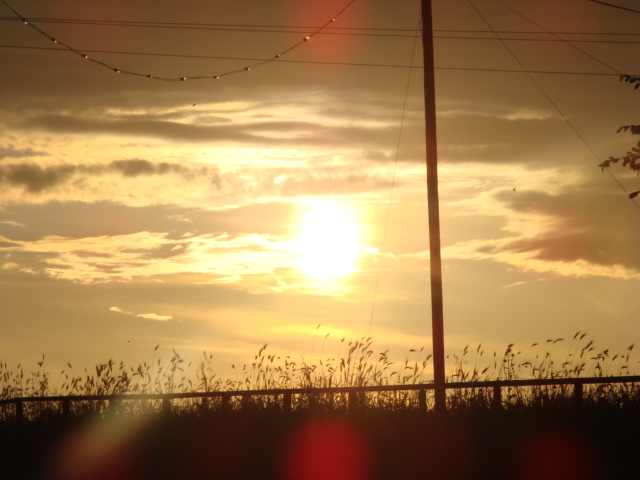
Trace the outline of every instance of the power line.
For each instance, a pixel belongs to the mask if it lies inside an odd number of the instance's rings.
[[[81,52],[75,48],[56,39],[31,23],[18,12],[6,3],[5,0],[0,0],[11,11],[26,25],[32,28],[47,38],[54,43],[59,45],[85,59],[109,69],[117,74],[121,74],[137,76],[169,82],[174,82],[199,79],[220,79],[221,77],[250,70],[273,62],[279,59],[284,55],[308,41],[334,22],[356,0],[351,0],[335,15],[328,21],[314,31],[292,46],[286,49],[266,60],[261,60],[256,63],[237,69],[225,72],[218,75],[202,76],[162,77],[131,71],[122,70],[104,62],[91,58],[85,53]]]
[[[455,36],[434,36],[433,39],[445,39],[468,40],[502,41],[515,41],[538,42],[543,42],[586,43],[609,44],[640,44],[640,41],[630,40],[601,40],[565,39],[559,38],[546,39],[524,38],[515,38],[495,37],[491,38],[485,37]]]
[[[156,28],[173,27],[183,29],[199,29],[224,30],[245,29],[251,31],[277,33],[302,33],[315,30],[319,27],[308,26],[254,24],[197,23],[183,22],[165,22],[83,19],[38,17],[24,17],[30,22],[56,23],[86,25],[142,27]],[[343,27],[332,26],[330,30],[323,30],[317,34],[322,35],[338,35],[350,32],[408,32],[402,37],[413,38],[414,29],[407,28]],[[495,30],[495,33],[504,34],[538,34],[577,35],[610,36],[639,36],[640,32],[586,32],[550,31],[544,32],[528,30]],[[445,33],[479,33],[494,34],[489,30],[456,29],[434,29],[434,32]],[[0,17],[0,21],[22,21],[22,18],[10,17]],[[386,34],[367,33],[366,35],[375,36],[386,36]]]
[[[94,20],[50,19],[35,17],[24,19],[29,22],[57,23],[62,24],[100,26],[158,28],[236,32],[279,33],[296,34],[304,34],[313,29],[312,27],[227,24],[191,24],[166,22],[135,22]],[[362,33],[354,32],[350,30],[385,31],[407,31],[407,29],[389,29],[342,27],[335,27],[330,30],[318,32],[318,35],[351,36],[356,36],[398,38],[413,38],[412,34],[392,33]],[[628,36],[639,36],[640,33],[563,32],[509,31],[495,31],[500,34],[575,35]],[[433,39],[450,39],[495,41],[500,39],[495,37],[433,35]],[[640,41],[628,40],[596,40],[575,39],[571,42],[582,43],[640,44]],[[544,42],[559,42],[567,40],[558,38],[554,39],[528,38],[511,38],[504,38],[511,41]],[[484,30],[438,30],[442,33],[484,33],[489,34],[493,32]],[[0,21],[22,21],[14,17],[0,17]]]
[[[575,41],[568,41],[561,38],[554,34],[555,37],[569,45],[580,52],[584,55],[601,64],[620,75],[622,73],[616,69],[603,61],[588,53],[574,45]],[[536,26],[548,32],[548,30],[539,24],[500,1],[497,0],[499,4],[506,8],[517,15]]]
[[[571,122],[540,84],[529,72],[528,74],[530,79],[559,114],[582,142],[600,163],[602,163],[602,161],[596,152],[577,129]],[[524,71],[525,69],[524,65],[511,49],[507,45],[504,41],[502,43],[504,47]],[[488,21],[473,3],[471,0],[467,0],[470,5],[482,19],[489,28],[492,28]],[[629,196],[629,193],[615,176],[607,169],[608,173],[626,195]],[[633,201],[634,206],[640,211],[640,205]],[[495,0],[500,4],[504,6],[500,0]],[[537,26],[540,26],[528,19],[527,19]],[[607,67],[612,68],[607,65],[605,64]],[[521,16],[526,19],[524,16],[520,15]]]
[[[392,201],[396,180],[402,134],[404,125],[410,87],[413,70],[410,68],[406,84],[402,113],[400,121],[400,127],[398,133],[392,178],[387,205],[387,209],[382,241],[381,242],[381,251],[384,247],[388,230]],[[377,298],[381,267],[381,262],[377,268],[369,327],[368,336],[371,336],[371,332]],[[414,42],[411,57],[411,64],[414,61],[417,43],[421,29],[421,17],[420,17],[414,37]],[[379,261],[382,262],[384,257]]]
[[[640,11],[612,4],[604,2],[597,0],[588,0],[594,3],[597,3],[615,8],[616,8],[636,13],[640,13]]]
[[[456,67],[434,67],[438,70],[465,71],[485,72],[508,73],[516,73],[520,74],[525,73],[561,75],[592,76],[603,76],[618,77],[618,73],[586,72],[543,70],[526,70]],[[265,59],[245,57],[213,56],[207,55],[177,54],[105,50],[82,50],[88,53],[96,53],[126,55],[153,56],[175,58],[186,58],[241,61],[263,62]],[[278,62],[284,63],[326,65],[389,68],[399,68],[422,69],[422,66],[390,64],[366,63],[298,60],[278,59]],[[51,47],[43,47],[12,45],[4,45],[0,44],[0,48],[10,48],[34,50],[41,50],[57,52],[67,52],[66,49]]]

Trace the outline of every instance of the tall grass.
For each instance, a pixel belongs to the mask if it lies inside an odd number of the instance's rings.
[[[70,364],[55,376],[46,370],[44,355],[37,363],[37,368],[26,371],[20,364],[15,370],[0,362],[0,400],[21,397],[29,397],[200,392],[240,391],[244,390],[399,385],[430,383],[432,376],[431,356],[420,350],[409,350],[403,362],[391,362],[388,350],[375,352],[371,337],[355,341],[342,340],[337,357],[322,358],[322,352],[316,362],[269,354],[265,344],[255,355],[252,362],[237,368],[232,365],[236,378],[221,378],[212,366],[213,355],[205,352],[196,364],[186,362],[175,350],[168,360],[156,359],[157,347],[150,362],[144,362],[134,367],[110,360],[78,375]],[[533,344],[524,351],[510,344],[503,353],[486,357],[482,344],[471,350],[468,345],[461,353],[448,356],[449,367],[447,382],[470,382],[487,380],[558,379],[592,376],[631,375],[633,344],[622,354],[611,354],[607,349],[597,352],[594,341],[587,338],[585,333],[577,332],[563,354],[557,353],[557,347],[566,340],[559,338]],[[563,386],[542,386],[538,387],[515,387],[507,389],[504,401],[507,406],[535,406],[566,402],[571,398],[570,388]],[[584,387],[585,402],[605,402],[615,406],[639,401],[639,389],[630,383]],[[362,399],[365,405],[373,408],[400,409],[413,408],[418,404],[417,391],[369,393]],[[489,407],[491,398],[488,389],[448,390],[448,404],[453,409]],[[312,405],[330,409],[346,408],[346,395],[320,395],[315,397],[296,396],[293,401],[295,409]],[[235,399],[235,406],[267,407],[278,404],[277,399],[266,397]],[[212,407],[215,401],[186,400],[178,402],[178,408]]]

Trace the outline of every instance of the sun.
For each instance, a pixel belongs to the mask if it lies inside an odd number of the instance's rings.
[[[299,255],[298,266],[309,276],[316,278],[329,279],[343,277],[356,271],[356,263],[360,251],[357,224],[349,210],[334,205],[322,205],[312,207],[305,213],[299,226],[299,233],[295,241],[296,249]]]

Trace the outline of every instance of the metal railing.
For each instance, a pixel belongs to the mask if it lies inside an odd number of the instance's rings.
[[[126,400],[161,400],[163,413],[167,414],[171,412],[173,400],[184,399],[202,399],[221,398],[222,408],[229,408],[233,397],[245,398],[269,396],[278,399],[283,412],[292,412],[292,395],[305,395],[312,399],[321,394],[329,394],[332,400],[334,394],[346,394],[348,411],[356,411],[364,403],[364,394],[371,392],[403,392],[418,391],[418,402],[420,410],[427,411],[427,391],[435,389],[433,382],[423,384],[363,386],[359,387],[303,388],[226,391],[169,393],[155,394],[128,394],[21,397],[0,400],[0,407],[5,408],[12,405],[16,424],[24,423],[24,404],[29,403],[47,402],[60,403],[64,419],[71,417],[71,403],[93,401],[108,402],[110,406]],[[640,375],[630,376],[594,377],[549,379],[505,380],[465,382],[449,382],[445,384],[446,390],[488,389],[492,390],[491,402],[492,408],[499,409],[503,408],[502,390],[506,388],[554,386],[573,386],[573,401],[577,407],[583,402],[584,385],[640,384]]]

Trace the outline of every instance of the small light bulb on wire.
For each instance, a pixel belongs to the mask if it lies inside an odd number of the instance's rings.
[[[60,42],[28,21],[24,17],[5,2],[5,0],[0,1],[14,13],[16,18],[20,19],[24,24],[31,27],[54,43],[59,44],[67,49],[83,58],[108,68],[116,73],[122,73],[120,70],[106,63],[93,59],[70,46]],[[297,47],[302,43],[309,41],[311,37],[316,35],[331,23],[335,22],[337,18],[331,18],[331,20],[315,31],[309,36],[304,37],[303,40],[294,45],[288,49],[266,60],[261,61],[251,66],[244,67],[244,71],[250,71],[252,66],[257,67],[267,64],[279,58],[284,54]],[[238,69],[214,76],[178,77],[169,78],[165,77],[159,77],[149,74],[146,75],[141,73],[126,71],[127,74],[165,81],[185,81],[191,79],[211,78],[215,79],[219,79],[223,76],[239,72],[242,69]],[[357,0],[348,0],[347,5],[336,15],[339,16],[352,4]]]

